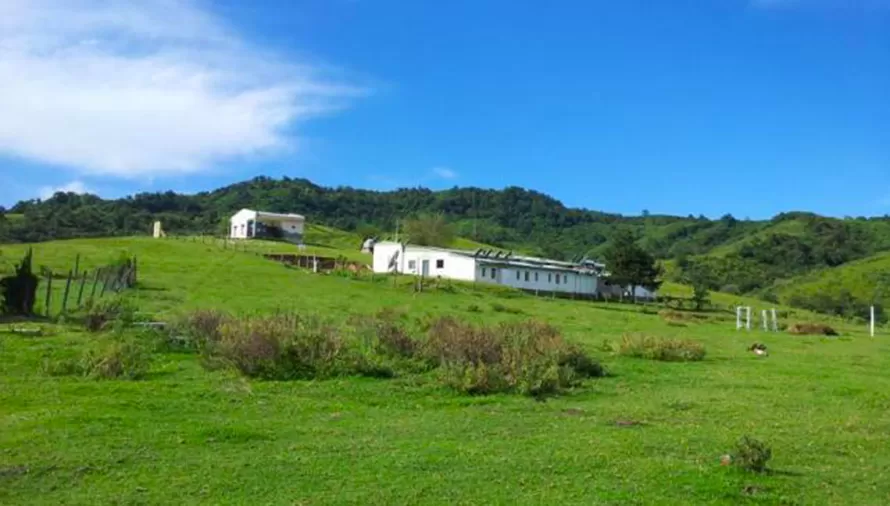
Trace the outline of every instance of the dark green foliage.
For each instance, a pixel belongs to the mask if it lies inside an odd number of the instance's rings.
[[[700,311],[710,302],[709,297],[710,287],[714,285],[713,275],[710,268],[707,264],[698,262],[687,262],[683,272],[683,276],[682,281],[686,284],[690,285],[693,289],[692,301],[696,310]]]
[[[3,313],[11,315],[31,315],[35,304],[38,282],[38,278],[32,271],[32,265],[33,251],[29,248],[21,262],[16,266],[14,274],[0,279],[0,291],[3,297]]]
[[[629,287],[631,293],[635,294],[635,288],[641,286],[651,291],[657,290],[661,283],[660,277],[664,273],[653,256],[637,245],[631,233],[621,229],[613,239],[612,243],[605,253],[607,268],[611,274],[610,283]]]
[[[562,354],[559,361],[560,366],[570,367],[579,377],[586,378],[593,378],[606,376],[606,370],[602,365],[591,357],[580,348],[576,346],[569,346]]]
[[[732,456],[732,461],[734,465],[746,470],[759,473],[766,471],[768,462],[772,457],[772,449],[763,442],[745,435],[738,442],[735,451]]]
[[[445,247],[451,244],[455,236],[453,228],[447,221],[443,214],[438,213],[436,214],[422,214],[414,218],[408,219],[403,221],[404,235],[407,241],[419,245],[441,247]]]
[[[521,309],[515,308],[496,302],[491,304],[492,311],[497,312],[511,314],[522,314],[523,311]]]

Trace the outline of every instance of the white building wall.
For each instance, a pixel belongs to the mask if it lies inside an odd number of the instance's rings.
[[[230,218],[230,238],[237,239],[246,239],[248,236],[248,222],[256,219],[257,212],[247,209],[243,209]]]
[[[446,251],[409,247],[405,251],[403,273],[418,275],[424,274],[428,277],[438,277],[466,281],[472,281],[476,280],[475,269],[475,259],[459,254]],[[426,264],[426,273],[422,272]]]
[[[394,254],[399,253],[397,260],[397,272],[403,272],[402,265],[401,244],[390,242],[380,242],[375,244],[373,256],[373,271],[376,273],[386,273],[390,272],[389,264]]]
[[[540,269],[529,267],[508,266],[498,269],[497,283],[524,290],[544,292],[575,293],[586,295],[593,295],[597,293],[597,283],[595,277],[572,272],[549,269]],[[480,269],[480,281],[494,282],[490,277],[491,266],[482,265]]]

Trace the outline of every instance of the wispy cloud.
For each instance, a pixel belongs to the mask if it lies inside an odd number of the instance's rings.
[[[129,177],[147,177],[203,171],[224,160],[295,147],[297,142],[284,131],[296,123],[342,108],[367,90],[330,78],[330,69],[304,62],[288,61],[253,47],[224,23],[194,0],[1,0],[0,5],[0,147],[0,153],[73,169],[80,173]]]
[[[39,197],[44,200],[49,199],[58,192],[83,194],[92,192],[87,188],[86,184],[81,181],[75,180],[58,187],[46,186],[39,188]]]
[[[436,167],[432,169],[433,174],[440,178],[445,179],[454,179],[458,177],[458,174],[453,170],[449,168],[445,167]]]

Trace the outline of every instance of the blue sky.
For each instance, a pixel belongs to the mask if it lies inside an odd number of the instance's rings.
[[[350,0],[240,1],[5,0],[0,9],[0,75],[13,76],[0,86],[0,204],[46,195],[60,188],[112,197],[139,191],[203,191],[258,175],[304,177],[321,184],[387,189],[403,186],[523,186],[551,194],[569,205],[613,212],[723,215],[762,218],[787,210],[807,210],[835,216],[890,214],[890,0],[645,0],[536,2],[455,0],[447,2]]]

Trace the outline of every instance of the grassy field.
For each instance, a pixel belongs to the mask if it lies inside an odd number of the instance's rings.
[[[206,372],[194,354],[158,352],[146,380],[127,381],[48,376],[41,371],[44,360],[75,355],[111,335],[86,334],[73,325],[48,325],[42,337],[0,332],[0,504],[886,504],[890,499],[890,447],[884,443],[890,427],[890,345],[885,337],[867,338],[859,326],[836,324],[842,335],[834,339],[734,330],[734,314],[712,313],[679,324],[665,322],[654,307],[536,298],[507,290],[448,283],[414,294],[408,280],[312,274],[267,261],[254,254],[189,241],[138,239],[64,241],[35,245],[35,264],[66,270],[78,253],[85,268],[104,264],[123,252],[140,257],[140,286],[129,295],[141,309],[161,320],[190,309],[210,307],[252,313],[286,310],[321,314],[341,322],[353,314],[394,307],[415,320],[445,313],[476,322],[536,319],[548,321],[603,362],[611,374],[544,402],[516,395],[463,396],[442,386],[433,373],[409,374],[392,379],[349,378],[321,381],[248,381],[229,371]],[[666,363],[622,357],[605,350],[604,341],[617,342],[627,331],[698,340],[708,349],[704,362]],[[742,435],[752,435],[772,445],[770,473],[755,474],[719,464]],[[767,344],[771,356],[761,359],[745,350],[755,340]],[[19,257],[25,246],[2,247],[4,261]],[[332,237],[316,247],[345,247]],[[800,312],[794,318],[815,319]]]

